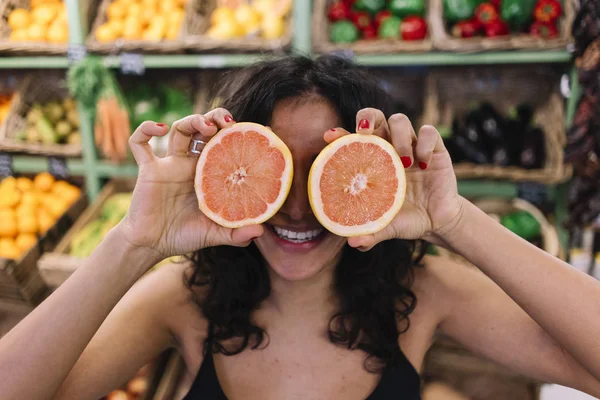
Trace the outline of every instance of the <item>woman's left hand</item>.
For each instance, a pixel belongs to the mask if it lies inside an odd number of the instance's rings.
[[[387,227],[375,234],[349,238],[348,242],[350,246],[366,251],[382,241],[395,238],[402,239],[423,239],[440,244],[439,234],[450,229],[461,218],[463,198],[458,195],[456,178],[450,156],[438,131],[432,126],[424,125],[416,135],[409,118],[402,114],[394,114],[387,120],[380,110],[368,108],[358,112],[356,133],[361,134],[375,134],[390,141],[400,156],[405,168],[407,184],[405,200],[401,210]],[[329,142],[349,133],[343,129],[339,128],[325,134],[325,140]]]

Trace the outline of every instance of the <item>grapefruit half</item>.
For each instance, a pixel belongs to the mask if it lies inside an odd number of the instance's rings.
[[[244,226],[263,223],[272,217],[283,205],[289,192],[293,176],[293,167],[292,156],[285,143],[269,129],[261,125],[253,123],[238,123],[219,132],[207,143],[201,154],[196,169],[195,188],[200,210],[210,219],[220,225],[229,228],[238,228]]]
[[[390,143],[375,135],[350,134],[337,139],[322,150],[312,165],[309,175],[308,193],[311,207],[316,218],[329,231],[339,236],[348,237],[371,234],[379,231],[389,224],[399,211],[404,201],[406,186],[405,172],[398,154]]]

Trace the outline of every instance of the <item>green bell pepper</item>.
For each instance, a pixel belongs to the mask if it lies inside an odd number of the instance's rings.
[[[351,22],[347,20],[343,20],[331,24],[329,29],[330,41],[334,43],[351,43],[355,41],[359,38],[359,32],[357,27]]]
[[[425,12],[425,5],[424,0],[391,0],[388,5],[388,9],[396,16],[400,18],[404,18],[408,16],[424,16]]]
[[[462,20],[466,20],[472,18],[474,14],[476,8],[479,2],[475,0],[443,0],[444,19],[448,22],[452,24]]]
[[[383,39],[396,39],[400,38],[401,30],[401,19],[397,17],[393,16],[384,20],[381,24],[378,31],[378,36]]]
[[[541,235],[541,227],[539,222],[527,211],[516,211],[509,214],[507,214],[501,217],[501,224],[525,240],[531,240]]]
[[[501,4],[501,18],[513,29],[521,29],[531,21],[534,8],[538,0],[503,0]]]
[[[382,10],[385,6],[386,0],[355,0],[357,1],[353,4],[353,8],[360,11],[365,11],[369,13],[373,16]]]

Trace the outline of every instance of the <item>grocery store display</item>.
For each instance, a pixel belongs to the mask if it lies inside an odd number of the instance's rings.
[[[104,66],[101,59],[92,57],[87,57],[69,70],[68,75],[68,84],[70,92],[77,98],[94,118],[94,134],[96,146],[102,153],[106,157],[115,163],[124,162],[128,157],[128,141],[131,134],[130,115],[125,98],[114,76],[113,72]]]
[[[226,40],[249,37],[256,37],[268,40],[273,40],[280,39],[285,35],[287,27],[287,20],[289,16],[292,4],[292,0],[252,0],[250,1],[228,2],[219,2],[224,4],[220,5],[211,12],[210,17],[210,27],[207,32],[207,36],[213,39]]]
[[[100,400],[141,400],[146,393],[150,384],[150,370],[153,365],[149,364],[140,369],[137,373],[135,377],[125,384],[123,388],[111,392]]]
[[[64,1],[56,0],[32,0],[29,5],[29,8],[23,8],[19,7],[12,9],[8,15],[7,21],[10,28],[10,34],[7,40],[15,42],[37,42],[41,43],[45,42],[57,44],[64,44],[68,42],[68,26],[66,8]]]
[[[468,0],[431,0],[431,28],[434,45],[440,49],[461,51],[507,49],[548,49],[564,47],[569,39],[569,31],[574,12],[574,6],[572,0]]]
[[[346,135],[332,142],[322,150],[313,163],[309,173],[308,192],[309,201],[314,214],[323,227],[339,236],[348,237],[372,234],[381,230],[389,224],[399,211],[403,204],[406,188],[406,179],[403,165],[397,152],[389,142],[375,135]]]
[[[347,49],[359,53],[390,53],[406,51],[429,51],[432,47],[429,38],[429,31],[427,19],[427,13],[428,1],[422,0],[315,0],[313,16],[313,31],[314,45],[318,51],[332,51],[340,49]]]
[[[274,216],[284,203],[291,187],[293,175],[293,163],[291,154],[285,143],[269,129],[259,124],[244,122],[235,124],[218,132],[208,143],[201,153],[196,169],[195,188],[200,210],[209,218],[221,226],[235,228],[262,223]]]
[[[485,102],[469,111],[464,116],[455,117],[450,130],[440,126],[440,131],[445,133],[444,141],[455,163],[465,161],[477,164],[491,164],[503,166],[517,166],[527,169],[538,169],[543,167],[546,161],[545,136],[543,129],[533,124],[534,109],[529,104],[522,104],[512,108],[507,116],[501,114],[492,104]]]
[[[65,181],[55,180],[53,176],[46,172],[36,175],[33,180],[27,177],[8,177],[0,181],[0,258],[18,259],[28,250],[36,244],[39,236],[45,234],[48,230],[67,210],[81,195],[80,189]]]
[[[188,90],[174,86],[169,83],[153,84],[146,82],[136,84],[134,88],[126,90],[126,99],[132,114],[130,116],[132,129],[134,129],[146,120],[162,122],[170,126],[176,121],[193,113],[193,104]]]
[[[76,144],[81,143],[81,138],[79,128],[79,117],[74,99],[70,98],[48,102],[44,104],[33,104],[26,116],[27,125],[25,129],[19,132],[15,135],[16,140],[28,143],[61,144]]]
[[[3,123],[7,116],[11,106],[14,94],[10,93],[12,94],[4,94],[0,95],[0,125]]]

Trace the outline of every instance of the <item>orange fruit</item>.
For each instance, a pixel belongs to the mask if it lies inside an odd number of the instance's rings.
[[[0,189],[0,208],[15,208],[20,202],[22,197],[21,193],[18,189],[9,187],[5,187]]]
[[[50,24],[54,19],[58,13],[58,9],[53,5],[43,5],[34,9],[31,14],[33,21],[39,25],[45,26]]]
[[[230,21],[235,19],[235,13],[233,9],[226,7],[218,7],[212,12],[210,20],[211,25],[218,25],[224,21]]]
[[[101,25],[104,26],[108,26],[111,32],[107,34],[109,35],[104,37],[108,37],[115,38],[109,41],[115,40],[123,35],[124,27],[124,22],[123,20],[113,19],[115,20],[111,20],[105,24]],[[98,37],[98,33],[97,31],[97,35]]]
[[[27,38],[28,40],[38,42],[45,41],[46,33],[46,28],[45,26],[35,23],[31,25],[30,25],[27,30]]]
[[[280,17],[273,13],[265,14],[260,26],[261,30],[261,36],[265,39],[279,39],[284,35],[285,31],[285,24],[283,18]]]
[[[16,186],[20,191],[25,192],[31,190],[33,187],[33,181],[30,179],[26,177],[20,177],[16,179]]]
[[[2,209],[0,212],[0,237],[13,237],[18,234],[17,225],[17,219],[15,214],[13,210]]]
[[[143,27],[139,19],[135,18],[127,18],[125,21],[123,31],[123,38],[130,40],[137,40],[141,39],[143,32]]]
[[[21,256],[22,252],[17,246],[14,240],[5,238],[0,240],[0,258],[4,258],[16,260]]]
[[[37,239],[35,235],[33,234],[20,234],[16,237],[15,241],[15,245],[23,252],[31,248],[37,243]]]
[[[22,215],[17,217],[17,229],[19,234],[25,233],[34,234],[38,232],[38,224],[35,215],[31,214],[27,215]]]
[[[377,232],[387,226],[399,211],[404,201],[406,186],[405,172],[399,157],[393,146],[385,140],[375,135],[350,134],[337,139],[322,150],[312,165],[309,175],[308,191],[309,199],[314,215],[325,228],[336,235],[347,237],[365,235]]]
[[[40,208],[36,210],[36,219],[38,224],[39,232],[43,234],[47,232],[51,228],[55,222],[55,218],[47,211],[44,209]]]
[[[9,40],[14,41],[26,41],[29,39],[27,31],[27,29],[20,29],[11,31],[9,36]]]
[[[25,9],[21,8],[15,8],[10,14],[8,18],[8,23],[10,28],[14,30],[26,29],[31,22],[31,16],[29,12]]]
[[[22,195],[21,201],[21,205],[28,205],[32,207],[36,207],[37,206],[39,201],[38,198],[37,194],[33,191],[24,191]]]
[[[284,203],[291,186],[293,174],[293,165],[291,153],[287,147],[270,129],[256,123],[237,123],[230,127],[222,130],[210,140],[202,152],[197,165],[195,187],[201,211],[209,218],[220,225],[231,228],[263,223],[272,217]]]
[[[118,35],[117,30],[113,28],[113,22],[109,22],[111,23],[106,23],[99,26],[96,30],[95,35],[98,42],[103,43],[112,42],[116,40],[123,33],[122,29]]]
[[[42,172],[37,175],[34,179],[34,186],[36,190],[43,192],[49,192],[54,184],[55,179],[50,173],[46,172]]]
[[[108,6],[107,11],[107,17],[109,20],[119,19],[123,19],[126,17],[128,9],[126,5],[126,4],[119,2],[113,2]]]
[[[53,23],[48,30],[47,35],[47,40],[52,43],[66,43],[68,40],[68,28],[66,24],[58,23]]]

